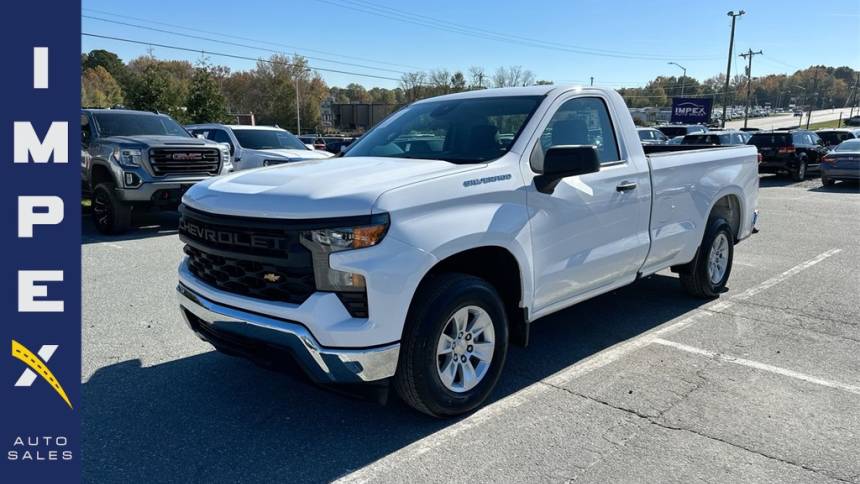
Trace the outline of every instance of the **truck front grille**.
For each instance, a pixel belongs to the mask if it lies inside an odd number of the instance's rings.
[[[171,175],[216,174],[220,171],[221,155],[219,150],[211,148],[154,148],[149,151],[149,162],[155,176]]]
[[[258,219],[207,214],[181,205],[180,210],[181,216],[179,230],[180,239],[186,244],[184,251],[188,256],[188,265],[190,272],[206,283],[218,289],[237,294],[267,300],[301,304],[316,290],[311,252],[299,242],[300,231],[278,221],[265,221]]]
[[[188,267],[193,274],[208,284],[225,291],[246,296],[267,300],[280,301],[299,305],[306,300],[315,289],[313,272],[290,267],[217,255],[205,252],[186,244],[184,251],[189,256]]]

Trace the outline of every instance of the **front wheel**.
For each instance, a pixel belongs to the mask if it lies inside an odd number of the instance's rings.
[[[683,289],[693,296],[703,298],[714,298],[724,291],[732,268],[733,258],[734,236],[730,225],[724,218],[715,218],[710,220],[701,245],[694,260],[680,274],[680,279]]]
[[[123,203],[115,194],[115,184],[108,182],[97,185],[93,190],[92,211],[93,220],[97,228],[101,233],[108,234],[117,234],[125,232],[129,227],[131,223],[131,207]]]
[[[496,289],[484,280],[470,275],[453,273],[434,276],[416,293],[415,305],[410,310],[402,340],[400,359],[394,379],[394,386],[401,398],[413,408],[435,417],[449,417],[469,412],[484,402],[494,388],[502,370],[508,346],[508,325],[503,303]]]

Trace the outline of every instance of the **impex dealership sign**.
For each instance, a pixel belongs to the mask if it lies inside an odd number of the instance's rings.
[[[674,97],[672,101],[671,123],[698,124],[706,124],[710,121],[712,106],[712,99],[708,98],[686,98]]]
[[[0,33],[5,56],[5,69],[0,94],[0,238],[4,254],[0,259],[0,425],[0,481],[10,483],[68,483],[81,481],[81,367],[80,130],[80,0],[33,0],[4,3],[5,26]]]

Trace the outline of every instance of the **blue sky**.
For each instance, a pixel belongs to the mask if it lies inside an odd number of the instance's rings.
[[[814,64],[860,68],[860,0],[756,0],[720,1],[490,0],[304,0],[300,2],[269,0],[222,1],[218,0],[83,0],[83,15],[252,46],[228,45],[82,17],[83,32],[252,57],[269,57],[268,49],[311,56],[311,66],[399,79],[400,72],[444,67],[452,71],[479,64],[490,74],[497,66],[521,65],[539,78],[562,83],[586,83],[594,75],[596,85],[615,87],[640,85],[658,75],[679,75],[682,70],[666,63],[671,60],[686,66],[688,75],[702,79],[725,71],[730,23],[726,11],[744,9],[747,13],[736,22],[734,74],[738,53],[748,48],[765,51],[754,59],[753,75],[788,72]],[[83,52],[98,48],[114,51],[125,60],[146,54],[148,47],[99,38],[82,38]],[[366,86],[396,87],[397,81],[320,71],[330,86],[358,82]],[[254,62],[211,55],[209,61],[242,71],[253,67]],[[197,60],[201,55],[155,47],[153,53],[157,58]]]

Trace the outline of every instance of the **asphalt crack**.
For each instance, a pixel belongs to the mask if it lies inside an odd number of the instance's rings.
[[[696,372],[703,379],[702,383],[690,390],[684,398],[677,401],[655,416],[651,416],[629,408],[618,406],[604,400],[577,392],[568,388],[556,386],[546,382],[542,383],[555,389],[563,391],[575,396],[589,400],[616,410],[624,412],[644,420],[648,423],[667,430],[691,433],[700,437],[714,441],[778,462],[789,465],[845,483],[854,484],[858,482],[852,477],[846,479],[838,476],[826,470],[813,467],[776,456],[733,442],[689,428],[678,426],[674,426],[659,420],[666,413],[679,404],[706,383],[707,379],[699,374],[704,368]]]

